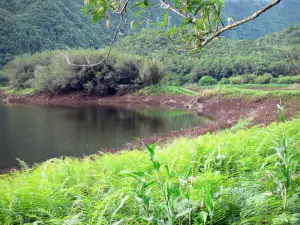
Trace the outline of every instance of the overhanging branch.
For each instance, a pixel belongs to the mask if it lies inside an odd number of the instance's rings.
[[[236,22],[232,24],[226,26],[214,33],[206,39],[204,40],[206,41],[202,42],[201,46],[200,46],[201,48],[205,46],[215,38],[219,36],[226,31],[232,29],[248,22],[255,19],[268,10],[281,2],[281,0],[274,0],[274,1],[270,3],[261,9],[250,16],[242,20]]]

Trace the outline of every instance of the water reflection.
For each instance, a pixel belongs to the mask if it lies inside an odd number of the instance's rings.
[[[170,110],[158,108],[137,108],[133,109],[121,107],[103,106],[66,107],[58,106],[14,106],[0,105],[0,168],[10,168],[19,165],[14,158],[19,158],[29,163],[40,162],[50,158],[65,156],[81,156],[85,154],[93,154],[103,148],[115,148],[133,140],[133,137],[145,137],[182,128],[204,124],[205,120],[189,112],[180,110]]]

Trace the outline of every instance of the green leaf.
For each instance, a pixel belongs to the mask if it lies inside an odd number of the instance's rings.
[[[197,15],[201,9],[205,6],[206,3],[201,3],[203,4],[199,4],[201,5],[195,10],[194,15]]]
[[[167,26],[167,22],[169,10],[168,8],[164,13],[163,18],[163,26],[166,27]]]
[[[160,167],[160,163],[159,162],[154,160],[153,163],[154,169],[157,171],[159,171]]]
[[[200,214],[201,217],[204,225],[205,225],[208,217],[208,213],[204,211],[201,211]]]
[[[171,177],[170,171],[168,166],[166,164],[165,166],[167,173],[168,177]]]
[[[153,146],[149,146],[149,145],[145,143],[144,145],[147,149],[150,154],[150,157],[153,158],[155,154],[155,146],[151,145]]]
[[[170,36],[171,38],[174,34],[176,30],[176,25],[177,24],[173,25],[172,29],[171,27],[169,34],[170,32]]]
[[[146,7],[147,6],[143,3],[141,2],[135,2],[135,3],[132,7],[132,8],[139,7],[145,9]]]

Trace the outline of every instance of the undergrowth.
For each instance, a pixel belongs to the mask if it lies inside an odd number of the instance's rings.
[[[137,95],[177,95],[182,95],[193,96],[199,94],[199,93],[192,91],[182,87],[176,86],[157,85],[152,85],[154,86],[148,86],[142,89],[135,92],[134,94]]]
[[[9,88],[5,90],[5,94],[18,95],[31,95],[35,93],[35,90],[34,90],[30,88],[22,89]]]
[[[161,146],[145,146],[144,150],[125,151],[114,154],[106,154],[83,159],[69,158],[51,159],[31,169],[27,167],[26,163],[20,160],[23,170],[0,176],[0,224],[187,224],[299,224],[300,220],[299,175],[299,164],[300,118],[289,122],[285,122],[283,109],[280,105],[281,115],[281,123],[275,123],[266,128],[254,127],[247,129],[238,129],[234,132],[222,132],[218,134],[208,134],[195,138],[180,138],[169,144]]]
[[[300,97],[300,89],[282,90],[274,90],[270,91],[258,90],[245,89],[241,88],[236,88],[231,86],[223,85],[218,85],[220,86],[210,87],[212,88],[199,89],[199,96],[206,97],[219,96],[225,98],[244,98],[249,99],[268,98],[272,98],[276,99],[284,97],[289,98],[295,98]]]

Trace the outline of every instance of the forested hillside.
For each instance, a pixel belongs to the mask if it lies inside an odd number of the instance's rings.
[[[235,39],[256,39],[270,33],[280,31],[289,26],[293,26],[300,22],[300,15],[299,11],[300,5],[300,0],[283,0],[275,7],[269,10],[258,18],[235,29],[229,32],[227,32],[226,36]],[[271,0],[225,0],[223,15],[225,18],[232,17],[236,21],[246,17],[250,15],[259,9],[263,6],[268,2],[271,2]]]
[[[111,38],[110,34],[106,30],[101,24],[93,25],[89,18],[82,16],[79,11],[83,6],[83,0],[23,0],[0,0],[0,66],[10,60],[16,55],[39,52],[51,49],[62,49],[80,47],[84,48],[99,47],[103,47]]]
[[[113,29],[107,31],[103,24],[99,24],[93,25],[90,18],[84,16],[79,12],[83,6],[83,0],[4,0],[0,0],[0,67],[17,55],[25,53],[31,53],[40,52],[46,50],[57,49],[76,48],[80,47],[85,48],[97,48],[107,46],[113,35]],[[268,33],[280,30],[286,27],[300,22],[300,18],[298,10],[300,6],[300,1],[296,0],[286,0],[256,20],[226,34],[231,38],[240,39],[252,39],[263,36]],[[223,14],[223,18],[232,17],[237,20],[250,14],[266,3],[264,0],[248,1],[244,0],[225,0],[225,4]],[[158,16],[162,20],[162,11],[158,11],[152,18],[150,22],[156,22]],[[133,17],[133,10],[126,18],[129,25]],[[179,19],[172,15],[171,22],[174,24]]]
[[[201,76],[209,75],[219,80],[223,77],[229,77],[234,75],[247,74],[253,73],[258,74],[270,73],[275,77],[282,75],[291,75],[299,73],[300,65],[300,24],[289,28],[282,32],[275,33],[256,40],[242,40],[238,41],[234,40],[230,40],[223,37],[209,44],[202,52],[191,55],[187,52],[181,51],[176,49],[163,32],[159,32],[144,30],[140,33],[137,33],[130,37],[125,38],[118,44],[117,49],[124,52],[142,55],[162,62],[168,74],[165,78],[165,82],[172,84],[180,85],[189,82],[197,82]]]

